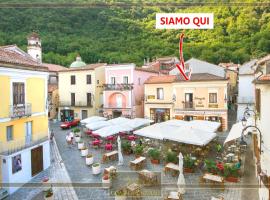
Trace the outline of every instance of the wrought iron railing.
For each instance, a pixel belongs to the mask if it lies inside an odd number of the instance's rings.
[[[122,90],[120,91],[127,90],[132,90],[133,88],[133,84],[104,84],[103,87],[104,85],[104,90]]]
[[[19,117],[30,116],[32,113],[32,108],[31,104],[27,103],[27,104],[14,105],[10,105],[10,114],[9,114],[11,118],[15,118]]]
[[[195,102],[183,102],[183,108],[186,109],[194,109],[195,108],[194,103]]]

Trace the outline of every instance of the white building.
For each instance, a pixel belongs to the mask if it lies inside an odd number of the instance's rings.
[[[248,107],[251,109],[255,108],[254,107],[255,99],[255,87],[253,83],[251,82],[254,80],[255,76],[254,77],[255,65],[257,60],[255,59],[243,64],[239,69],[239,78],[238,89],[238,93],[237,106],[238,104],[237,113],[237,120],[241,120],[242,118],[246,107]]]
[[[191,70],[194,74],[202,73],[206,73],[214,75],[221,77],[225,77],[226,72],[224,67],[209,63],[205,61],[200,60],[195,58],[192,58],[185,62],[185,66],[187,71]],[[179,74],[179,72],[178,68],[174,68],[168,73],[171,75],[175,75]]]
[[[261,139],[260,134],[254,135],[254,141],[256,141],[254,149],[255,159],[256,157],[255,163],[257,163],[257,176],[260,182],[259,196],[260,200],[266,200],[270,198],[269,186],[268,186],[270,178],[270,133],[269,135],[270,126],[269,120],[270,106],[270,55],[269,55],[257,61],[256,79],[254,80],[256,90],[255,91],[255,108],[257,115],[257,125],[261,132]]]

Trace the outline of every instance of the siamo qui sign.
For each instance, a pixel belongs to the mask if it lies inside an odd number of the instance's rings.
[[[214,18],[213,13],[157,13],[156,16],[156,29],[213,29],[214,27]]]

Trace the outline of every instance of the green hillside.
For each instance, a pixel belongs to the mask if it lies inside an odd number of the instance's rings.
[[[79,8],[0,8],[0,45],[15,44],[26,50],[26,38],[29,33],[34,30],[38,31],[42,38],[43,56],[44,62],[55,63],[67,66],[74,60],[77,53],[81,55],[84,61],[88,63],[101,62],[115,63],[122,62],[133,62],[141,66],[144,58],[150,57],[150,59],[161,56],[173,55],[178,56],[178,43],[180,30],[155,30],[155,12],[213,12],[215,17],[213,30],[185,30],[186,37],[184,41],[184,54],[185,58],[195,57],[215,63],[232,61],[236,63],[242,63],[254,57],[259,57],[264,55],[270,53],[270,7],[266,6],[243,6],[239,7],[233,6],[196,6],[177,8],[173,6],[146,6],[142,7],[138,2],[129,7],[104,7],[102,6]],[[25,0],[20,2],[36,2],[43,3],[47,1],[29,1]],[[8,1],[0,0],[0,4]],[[78,0],[72,2],[88,2]],[[7,3],[19,2],[14,0]],[[65,0],[61,0],[57,2],[66,2]]]

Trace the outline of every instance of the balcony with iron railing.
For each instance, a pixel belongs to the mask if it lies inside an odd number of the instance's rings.
[[[105,84],[103,85],[104,89],[104,90],[108,91],[113,90],[118,90],[122,91],[127,90],[132,90],[133,88],[133,84],[127,84],[121,83],[123,84]]]
[[[183,109],[188,110],[194,110],[195,108],[194,102],[187,102],[183,101],[182,104],[183,102]]]
[[[8,106],[10,107],[9,117],[12,118],[17,118],[31,116],[32,112],[32,108],[31,104],[27,103],[28,104],[12,105]]]
[[[30,138],[16,139],[6,142],[0,142],[0,155],[10,155],[17,152],[25,149],[39,144],[48,140],[48,134],[46,133],[34,133]]]
[[[60,101],[59,104],[60,106],[65,107],[77,106],[78,107],[93,107],[93,102],[81,101],[76,101],[73,103],[70,101]]]

